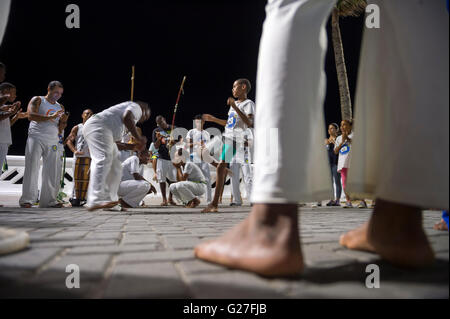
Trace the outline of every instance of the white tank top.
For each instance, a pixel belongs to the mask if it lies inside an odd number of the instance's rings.
[[[76,149],[77,151],[81,151],[85,154],[84,155],[78,156],[75,157],[90,157],[89,149],[87,143],[84,138],[83,134],[83,129],[84,125],[82,123],[78,125],[78,129],[76,139]]]
[[[58,128],[59,118],[43,122],[31,121],[29,126],[28,135],[31,137],[37,138],[47,144],[58,144]],[[61,108],[59,103],[52,104],[45,99],[45,97],[41,97],[41,103],[39,107],[38,114],[42,115],[49,116],[63,109]]]

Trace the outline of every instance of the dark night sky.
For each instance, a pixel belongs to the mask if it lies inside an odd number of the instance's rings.
[[[98,0],[45,0],[39,1],[13,0],[6,34],[0,50],[0,61],[7,65],[7,80],[18,87],[18,98],[25,108],[33,95],[45,95],[48,82],[59,79],[65,86],[64,95],[60,101],[71,113],[68,129],[81,121],[80,117],[82,110],[88,107],[96,112],[129,99],[131,65],[136,64],[135,98],[150,102],[152,118],[142,126],[144,132],[149,138],[154,126],[155,115],[162,114],[171,122],[173,108],[183,74],[188,77],[175,124],[191,129],[193,116],[200,113],[210,113],[225,119],[227,111],[226,100],[231,94],[231,87],[234,80],[246,76],[255,86],[258,50],[265,13],[265,0],[195,0],[149,1],[128,0],[122,2]],[[363,22],[363,18],[344,18],[341,25],[352,97],[355,87]],[[327,123],[340,121],[339,99],[333,51],[331,44],[331,29],[328,23],[329,47],[326,62],[326,72],[328,77],[325,115]],[[12,127],[13,142],[9,155],[23,155],[29,121],[21,120]],[[81,29],[66,29],[65,22],[67,15],[64,8],[71,3],[79,4],[81,12]],[[249,97],[254,100],[255,93],[253,89]]]

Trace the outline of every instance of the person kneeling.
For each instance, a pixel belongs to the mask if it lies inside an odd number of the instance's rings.
[[[123,172],[121,181],[118,192],[119,197],[119,201],[123,208],[134,208],[139,207],[140,202],[145,198],[145,196],[151,193],[157,193],[155,187],[143,177],[143,166],[149,163],[149,152],[146,150],[138,153],[138,156],[131,156],[122,163]]]
[[[178,182],[171,185],[170,188],[171,193],[175,196],[175,198],[184,204],[186,208],[195,208],[201,203],[197,196],[202,196],[206,191],[206,180],[200,168],[192,162],[186,162],[186,159],[183,153],[183,149],[179,149],[177,152],[174,165],[177,170],[177,178]]]

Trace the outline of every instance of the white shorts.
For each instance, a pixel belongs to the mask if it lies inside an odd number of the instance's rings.
[[[169,181],[173,182],[177,182],[177,172],[175,167],[172,162],[172,161],[159,158],[158,157],[157,163],[156,176],[157,174],[158,183],[165,183],[166,181],[166,177]]]

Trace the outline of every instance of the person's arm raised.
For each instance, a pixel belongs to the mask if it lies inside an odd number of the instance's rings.
[[[212,115],[208,114],[203,114],[203,120],[207,122],[213,122],[222,126],[226,126],[227,122],[227,120],[222,120],[217,118]]]

